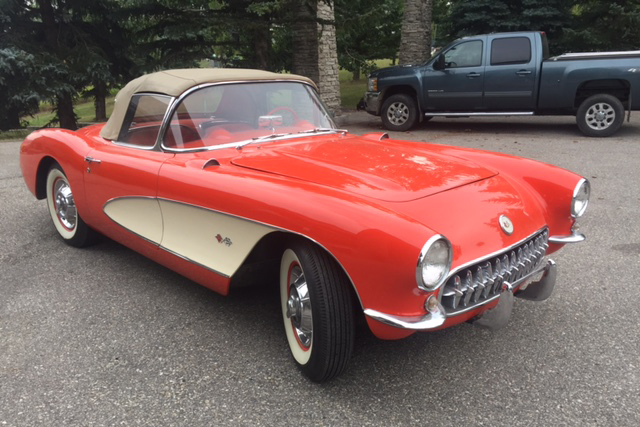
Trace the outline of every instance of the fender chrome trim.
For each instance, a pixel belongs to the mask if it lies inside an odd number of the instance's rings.
[[[371,309],[365,309],[363,313],[373,319],[385,324],[402,329],[417,330],[427,330],[434,329],[444,324],[446,318],[444,309],[439,303],[436,309],[422,317],[416,317],[396,316],[387,314]]]
[[[585,235],[579,232],[574,230],[571,235],[565,236],[550,236],[548,240],[549,243],[560,244],[565,244],[578,243],[586,240]]]

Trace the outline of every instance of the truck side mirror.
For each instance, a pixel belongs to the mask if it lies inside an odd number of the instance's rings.
[[[445,59],[443,54],[439,54],[436,59],[433,65],[434,70],[443,70],[446,68],[445,63]]]

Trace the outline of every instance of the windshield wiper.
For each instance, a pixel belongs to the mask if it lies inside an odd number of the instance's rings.
[[[308,130],[296,132],[299,134],[311,133],[330,132],[339,132],[345,134],[349,133],[348,132],[348,131],[343,129],[327,128],[316,128]]]

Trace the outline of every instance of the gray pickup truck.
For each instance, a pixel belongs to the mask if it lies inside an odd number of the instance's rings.
[[[613,135],[623,123],[626,111],[640,110],[640,51],[583,53],[572,53],[549,58],[546,35],[542,32],[518,32],[481,35],[459,39],[444,48],[426,64],[415,66],[398,66],[377,70],[370,74],[364,100],[367,112],[381,117],[387,130],[406,131],[420,121],[425,121],[435,116],[456,117],[487,116],[575,115],[579,129],[588,136],[603,137]]]

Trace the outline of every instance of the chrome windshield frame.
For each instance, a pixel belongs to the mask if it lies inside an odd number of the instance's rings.
[[[171,153],[188,153],[218,150],[232,148],[240,149],[244,146],[253,143],[303,137],[309,133],[294,133],[263,140],[251,139],[216,145],[193,148],[176,148],[166,147],[163,142],[171,120],[178,107],[184,99],[193,93],[199,90],[210,87],[224,85],[266,83],[295,83],[302,84],[311,89],[315,94],[321,109],[332,128],[324,132],[319,132],[314,134],[319,134],[344,133],[344,130],[338,129],[331,116],[322,102],[314,87],[306,81],[299,80],[279,79],[270,79],[266,80],[243,80],[201,84],[190,88],[179,96],[174,98],[168,108],[158,135],[156,143],[160,150]]]

